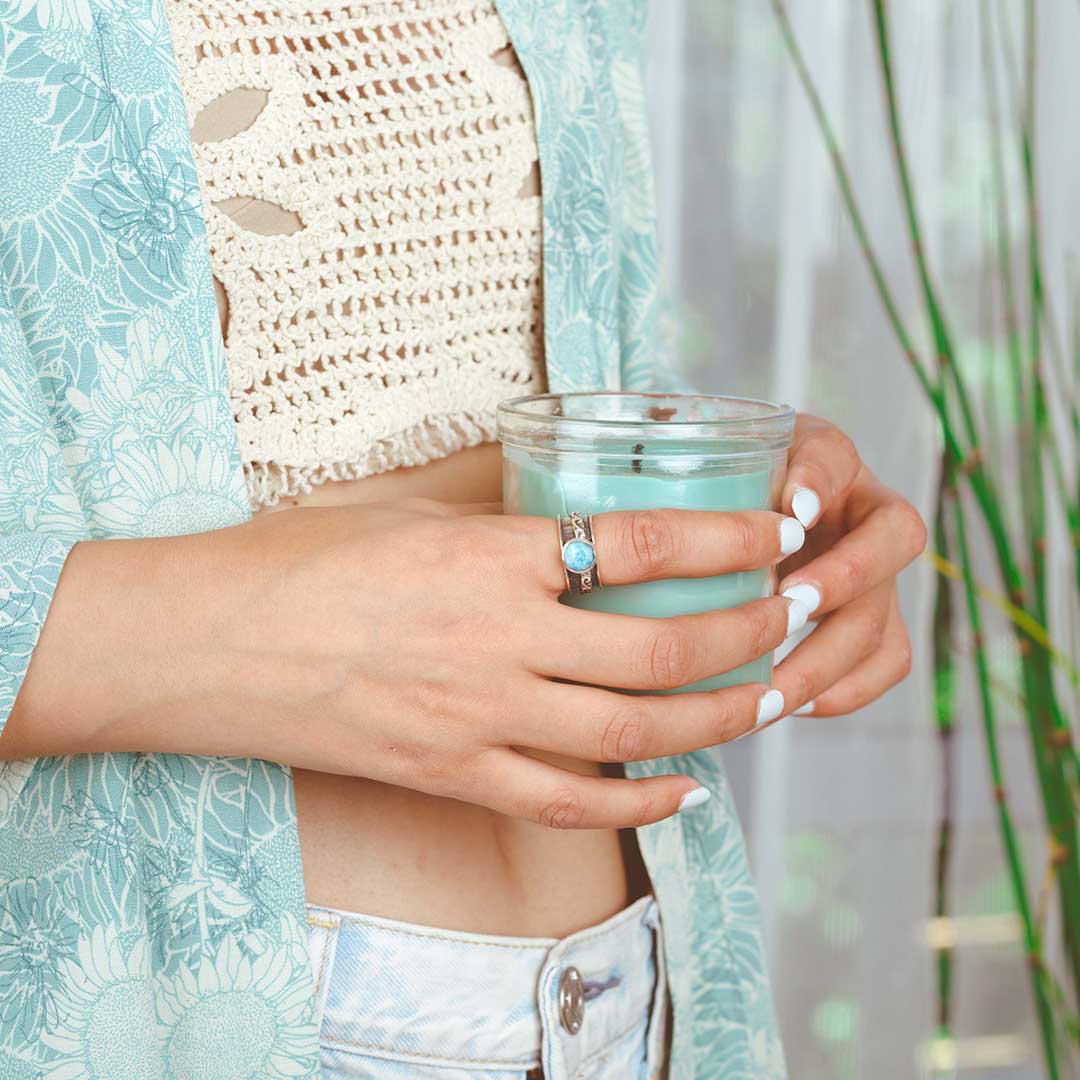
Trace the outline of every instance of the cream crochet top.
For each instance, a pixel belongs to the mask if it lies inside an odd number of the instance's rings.
[[[494,408],[503,398],[542,391],[541,222],[535,129],[528,89],[492,0],[166,0],[207,212],[210,249],[227,349],[233,408],[253,508],[329,479],[354,478],[434,459],[495,437]]]

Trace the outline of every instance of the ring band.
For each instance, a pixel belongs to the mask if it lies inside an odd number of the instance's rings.
[[[602,587],[598,571],[591,516],[573,512],[567,516],[560,516],[557,521],[563,568],[569,593],[574,596],[589,593]]]

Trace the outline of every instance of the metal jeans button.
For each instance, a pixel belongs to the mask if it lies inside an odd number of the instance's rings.
[[[576,1035],[581,1029],[585,1005],[584,983],[580,971],[571,965],[564,970],[560,980],[559,995],[559,1009],[562,1026],[570,1035]]]

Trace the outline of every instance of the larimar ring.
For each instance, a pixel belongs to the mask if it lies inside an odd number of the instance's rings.
[[[581,595],[601,588],[594,543],[591,516],[573,512],[569,516],[558,517],[557,522],[562,560],[568,590],[571,595]]]

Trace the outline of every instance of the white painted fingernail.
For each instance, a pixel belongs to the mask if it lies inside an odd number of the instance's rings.
[[[802,705],[793,712],[793,715],[800,716],[807,716],[812,715],[815,711],[815,702],[811,700]]]
[[[805,527],[809,527],[817,518],[821,511],[821,501],[819,497],[813,490],[806,488],[798,488],[794,494],[792,500],[792,511],[794,515]]]
[[[705,803],[711,798],[711,793],[707,788],[699,786],[686,793],[681,799],[678,808],[679,812],[697,807]]]
[[[804,626],[808,620],[810,612],[806,605],[797,599],[791,599],[789,603],[787,619],[787,636],[790,636]]]
[[[805,530],[802,524],[794,517],[785,517],[780,524],[780,543],[781,553],[786,556],[794,553],[801,549],[805,542]]]
[[[783,694],[779,690],[771,689],[760,698],[755,726],[760,726],[776,719],[783,713],[785,703]]]
[[[784,590],[782,595],[791,600],[798,601],[806,607],[809,616],[821,605],[821,594],[817,588],[809,584],[797,584]]]

